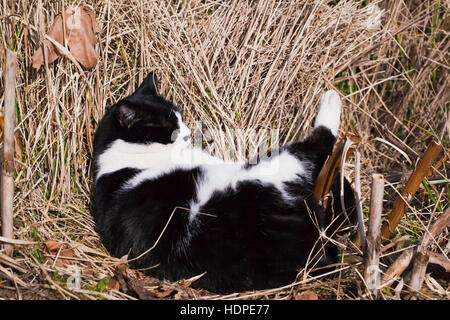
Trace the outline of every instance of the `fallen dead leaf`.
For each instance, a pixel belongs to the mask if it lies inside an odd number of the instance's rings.
[[[112,290],[116,290],[117,292],[120,288],[120,285],[117,279],[113,278],[110,278],[107,284],[106,283],[106,288]]]
[[[142,300],[167,299],[171,298],[178,299],[184,299],[193,298],[195,295],[189,292],[195,290],[185,286],[187,285],[184,279],[173,283],[165,280],[161,280],[148,276],[143,275],[139,272],[129,269],[127,265],[122,264],[115,268],[114,277],[118,283],[120,290],[125,293],[136,297]],[[187,279],[191,284],[195,278],[199,278],[199,275],[191,279]]]
[[[174,289],[169,289],[161,292],[157,292],[153,291],[158,298],[165,298],[169,296],[175,292],[177,291]]]
[[[64,259],[67,258],[73,258],[77,255],[75,255],[75,251],[72,249],[68,249],[62,250],[63,245],[64,244],[60,242],[55,240],[49,240],[45,242],[44,243],[43,251],[50,257],[56,259],[57,257],[56,264],[57,266],[61,266],[74,264],[75,261],[72,259]]]
[[[87,268],[83,268],[81,271],[82,275],[88,276],[92,276],[96,275],[96,274],[95,270],[88,266]],[[86,266],[86,263],[85,264]]]
[[[64,46],[64,39],[68,40],[67,41],[70,52],[77,61],[87,69],[92,69],[98,62],[99,56],[94,47],[95,43],[97,42],[96,33],[101,33],[102,31],[95,19],[95,13],[90,9],[82,5],[75,8],[68,8],[63,13],[56,16],[53,24],[47,35],[59,43]],[[48,49],[48,62],[51,63],[63,54],[55,45],[44,39],[44,44]],[[44,62],[44,59],[42,47],[39,47],[32,56],[33,67],[38,71]],[[65,22],[65,28],[63,28],[63,14]]]
[[[49,240],[44,243],[47,250],[51,253],[55,253],[61,249],[63,244],[55,240]]]
[[[296,300],[319,300],[319,299],[316,293],[312,291],[304,291],[296,294],[294,298]]]
[[[70,249],[66,249],[66,250],[61,251],[57,259],[56,264],[57,265],[61,266],[66,265],[70,265],[75,263],[75,261],[71,259],[65,259],[61,257],[73,258],[75,257],[75,253],[74,250]]]

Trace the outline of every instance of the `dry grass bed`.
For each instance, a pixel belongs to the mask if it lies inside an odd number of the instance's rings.
[[[326,89],[338,89],[342,95],[344,106],[340,135],[350,131],[363,137],[360,145],[363,211],[367,214],[371,174],[382,173],[388,181],[385,190],[385,210],[389,209],[403,187],[416,162],[432,140],[440,141],[448,153],[450,144],[449,77],[449,9],[447,1],[279,1],[155,1],[137,0],[88,1],[83,4],[92,8],[103,31],[96,46],[101,59],[92,71],[81,70],[65,57],[36,71],[32,67],[31,57],[58,14],[66,7],[79,1],[0,1],[0,74],[4,73],[4,48],[11,48],[18,53],[19,67],[17,90],[17,143],[15,175],[14,223],[16,239],[13,262],[0,255],[0,298],[87,299],[179,298],[288,299],[298,297],[302,291],[313,290],[322,299],[368,299],[361,276],[363,267],[357,258],[358,250],[348,245],[344,252],[341,265],[332,279],[314,278],[300,274],[296,283],[276,290],[220,296],[189,288],[190,280],[169,283],[141,277],[138,272],[125,269],[118,259],[109,256],[95,232],[89,208],[92,142],[95,129],[106,108],[119,99],[132,92],[148,71],[155,71],[160,79],[160,92],[181,106],[190,126],[201,120],[207,148],[228,159],[243,159],[256,154],[258,145],[283,143],[304,137],[310,131],[321,93]],[[406,236],[414,244],[448,206],[450,170],[448,160],[428,177],[412,202],[394,237]],[[440,272],[427,276],[420,299],[448,299],[450,290],[448,274]],[[449,257],[450,241],[448,229],[432,243],[432,251]],[[272,137],[244,135],[239,139],[230,134],[234,130],[260,131],[278,128],[278,135]],[[380,292],[383,299],[399,299],[408,287],[397,290],[388,286]],[[352,157],[346,175],[353,179]],[[77,271],[81,280],[77,289],[74,276]],[[393,250],[403,251],[401,242]]]

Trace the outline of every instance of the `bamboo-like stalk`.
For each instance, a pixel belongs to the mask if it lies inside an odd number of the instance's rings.
[[[313,191],[314,196],[317,201],[322,201],[323,197],[327,194],[331,188],[331,186],[340,164],[343,150],[344,148],[344,142],[339,142],[334,149],[332,153],[328,159],[327,159],[318,175]],[[326,206],[326,200],[322,203],[325,208]]]
[[[443,157],[437,161],[436,162],[430,169],[427,175],[427,178],[429,178],[438,170],[442,167],[442,165],[446,163],[450,156],[450,150],[448,151],[443,156]]]
[[[383,204],[384,182],[384,177],[380,174],[372,174],[372,184],[370,204],[370,212],[365,251],[364,258],[364,278],[367,287],[372,296],[377,297],[379,282],[379,261],[381,240],[380,235],[381,220]]]
[[[319,201],[321,201],[323,206],[327,208],[327,199],[323,199],[325,195],[329,193],[332,184],[338,172],[342,162],[343,161],[345,162],[351,154],[354,149],[359,143],[361,139],[359,136],[348,133],[346,135],[346,142],[339,142],[328,159],[327,159],[318,175],[313,191],[314,197]],[[344,154],[345,144],[351,144],[349,150]],[[343,160],[343,156],[345,159]]]
[[[382,239],[385,240],[389,239],[405,212],[406,204],[411,202],[421,183],[428,171],[430,167],[443,149],[443,146],[433,141],[428,148],[411,175],[400,197],[395,202],[392,210],[382,228]]]
[[[389,281],[401,275],[409,265],[413,257],[414,253],[414,248],[412,247],[407,249],[389,266],[389,267],[384,274],[382,278],[382,282],[384,283]]]
[[[422,286],[424,279],[429,260],[429,254],[426,252],[417,252],[414,258],[414,261],[412,273],[409,285],[410,290],[414,293],[418,291],[419,291]]]
[[[429,258],[430,256],[429,263],[439,265],[443,268],[444,268],[447,273],[449,273],[450,271],[450,259],[448,256],[444,256],[444,255],[432,252],[429,252]]]
[[[14,173],[14,131],[16,124],[15,99],[16,76],[17,68],[17,54],[7,48],[6,53],[5,93],[4,114],[3,150],[1,185],[1,198],[2,228],[2,235],[6,238],[13,238],[13,208],[14,186],[13,171]],[[8,256],[12,256],[13,248],[12,244],[4,244],[4,248],[5,252]]]
[[[428,248],[436,237],[444,230],[450,225],[450,207],[445,210],[444,213],[423,236],[421,243],[418,248],[418,251],[414,259],[414,264],[409,285],[413,292],[419,291],[422,286],[427,266],[429,262],[430,258],[430,254]]]

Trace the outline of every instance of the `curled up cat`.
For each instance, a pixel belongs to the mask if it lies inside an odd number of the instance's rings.
[[[147,269],[147,273],[153,276],[170,280],[186,279],[204,273],[192,286],[219,293],[279,287],[293,282],[300,269],[316,270],[337,262],[338,251],[332,239],[340,229],[354,224],[356,219],[352,210],[348,210],[354,206],[352,189],[344,179],[345,202],[349,216],[343,216],[339,197],[341,187],[337,178],[333,184],[330,204],[326,210],[311,195],[317,175],[333,148],[340,123],[341,103],[339,95],[333,89],[323,94],[312,132],[302,141],[293,142],[271,152],[271,156],[248,162],[226,162],[190,145],[191,132],[183,121],[182,113],[174,104],[157,94],[157,80],[151,72],[135,92],[109,108],[100,123],[95,135],[93,165],[94,170],[93,213],[97,231],[109,252],[116,257],[127,255],[132,268]]]

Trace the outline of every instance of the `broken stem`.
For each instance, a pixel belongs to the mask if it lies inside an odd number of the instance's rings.
[[[355,160],[355,195],[356,209],[358,221],[358,236],[355,242],[356,245],[362,248],[366,248],[366,235],[364,227],[364,219],[362,210],[361,195],[361,179],[360,174],[361,170],[360,169],[360,154],[357,150]]]
[[[404,251],[385,272],[382,278],[382,283],[388,282],[389,281],[401,275],[406,269],[409,265],[413,257],[414,253],[414,247],[411,247]]]
[[[414,263],[411,277],[410,282],[410,287],[414,292],[418,292],[421,288],[423,283],[426,270],[428,264],[430,259],[430,253],[428,250],[428,248],[437,236],[443,231],[450,225],[450,207],[445,210],[444,213],[423,236],[421,243],[418,248],[418,251],[414,259]]]
[[[411,202],[421,183],[434,161],[443,149],[442,144],[438,144],[433,141],[427,149],[421,160],[419,162],[410,177],[400,197],[395,202],[392,210],[383,226],[381,235],[383,240],[388,240],[394,231],[404,214],[405,210],[406,204]]]
[[[371,294],[376,298],[377,297],[379,280],[379,261],[381,241],[380,234],[381,220],[383,204],[384,182],[384,177],[380,174],[372,174],[372,184],[370,204],[370,212],[368,229],[367,234],[367,244],[365,250],[364,261],[365,259],[364,277],[367,288]]]
[[[17,69],[17,54],[7,49],[6,52],[6,64],[4,102],[4,121],[3,144],[2,175],[1,173],[1,198],[2,228],[2,233],[3,237],[13,239],[13,209],[14,187],[14,131],[16,123],[15,100],[16,75]],[[13,248],[12,244],[3,244],[6,255],[12,256]]]
[[[351,153],[345,150],[346,144],[348,149],[353,150],[360,141],[361,139],[360,137],[349,133],[347,133],[346,138],[346,142],[340,142],[334,149],[331,155],[325,162],[316,180],[316,183],[313,190],[313,193],[316,200],[320,201],[325,208],[327,207],[327,199],[323,199],[325,195],[329,194],[330,189],[338,171],[341,166],[341,163],[347,160]]]
[[[443,268],[444,268],[447,273],[449,273],[450,271],[450,260],[448,256],[444,256],[444,255],[433,252],[429,252],[429,263],[439,265]]]

